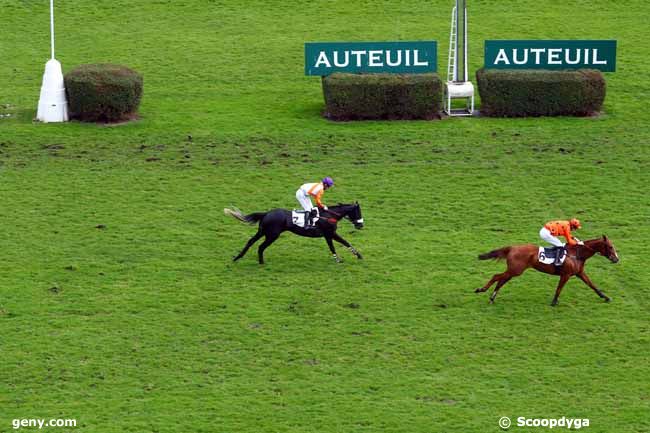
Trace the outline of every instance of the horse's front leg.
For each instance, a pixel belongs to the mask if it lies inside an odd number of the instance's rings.
[[[563,274],[560,276],[560,280],[556,289],[555,295],[551,304],[551,306],[556,306],[558,302],[559,297],[563,287],[569,279],[571,275]]]
[[[338,256],[334,247],[331,235],[325,234],[325,238],[329,248],[333,256],[337,263],[341,263],[343,261]]]
[[[336,233],[333,234],[333,239],[340,243],[349,249],[351,253],[355,255],[358,259],[363,259],[362,255],[348,242],[339,235]]]
[[[599,297],[605,300],[605,302],[610,302],[611,300],[612,299],[607,296],[600,290],[595,286],[583,270],[581,272],[576,275],[580,279],[598,294]]]

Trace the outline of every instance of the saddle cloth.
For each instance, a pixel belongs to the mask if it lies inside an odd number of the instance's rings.
[[[293,210],[292,213],[292,220],[293,224],[304,229],[306,220],[311,212],[300,210]],[[316,224],[314,223],[318,220],[318,216],[317,215],[312,221],[312,226]]]
[[[561,257],[560,263],[563,264],[566,258],[566,250],[562,248],[556,247],[549,247],[551,248],[543,247],[539,247],[538,259],[540,263],[549,264],[554,264],[555,262],[556,255],[561,252],[562,256]]]

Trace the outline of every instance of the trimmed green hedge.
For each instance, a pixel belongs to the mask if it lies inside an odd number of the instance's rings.
[[[114,122],[129,119],[136,113],[141,100],[143,89],[143,80],[140,74],[124,66],[108,64],[93,64],[79,66],[65,75],[65,84],[68,101],[70,116],[79,120],[94,122],[102,121],[107,122]]]
[[[526,70],[521,71],[503,70],[490,70],[480,69],[477,73],[478,87],[481,99],[481,114],[486,116],[499,117],[558,116],[587,116],[592,115],[600,111],[606,94],[606,83],[602,72],[588,69],[572,71]]]
[[[335,120],[407,119],[430,119],[439,118],[442,102],[442,82],[437,74],[350,74],[337,73],[322,78],[322,83],[325,102],[325,117]]]

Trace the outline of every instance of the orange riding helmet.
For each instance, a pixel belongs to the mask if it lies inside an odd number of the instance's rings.
[[[569,222],[571,227],[575,229],[579,229],[581,228],[581,224],[579,220],[575,218],[572,218]]]

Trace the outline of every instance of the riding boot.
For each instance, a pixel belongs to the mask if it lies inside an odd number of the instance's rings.
[[[556,255],[554,265],[557,267],[561,266],[562,263],[561,260],[564,253],[565,248],[563,247],[557,247],[556,250]]]
[[[304,225],[305,229],[309,229],[311,226],[312,219],[311,218],[311,211],[307,212],[305,212],[305,223]]]
[[[311,209],[309,216],[309,221],[310,227],[314,227],[315,226],[314,221],[314,219],[317,215],[317,210],[315,209]]]

